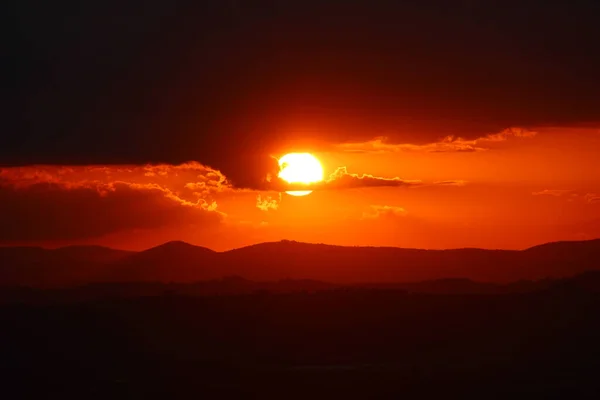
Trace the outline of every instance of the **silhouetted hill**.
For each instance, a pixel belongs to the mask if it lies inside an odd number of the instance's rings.
[[[327,291],[350,292],[387,292],[399,294],[418,294],[447,296],[458,295],[484,295],[488,296],[536,293],[549,291],[555,293],[600,293],[600,271],[589,271],[569,278],[532,281],[522,280],[505,284],[501,283],[479,282],[466,279],[443,279],[417,282],[377,283],[368,283],[344,285],[312,280],[306,280],[251,281],[238,276],[231,276],[219,279],[201,281],[190,283],[134,281],[113,283],[107,282],[60,288],[6,287],[0,287],[0,304],[21,303],[41,304],[64,303],[104,299],[116,299],[155,296],[188,296],[192,297],[244,295],[255,294],[277,294],[314,293]]]
[[[134,281],[191,282],[201,280],[214,279],[225,275],[218,272],[218,266],[217,253],[210,249],[193,245],[180,241],[171,241],[144,251],[130,255],[120,260],[108,269],[104,279],[111,281]]]
[[[132,251],[121,250],[95,245],[72,245],[58,248],[54,250],[54,253],[61,254],[67,258],[84,260],[88,260],[92,259],[96,261],[114,261],[135,253]]]
[[[158,246],[151,248],[139,253],[140,254],[145,254],[153,256],[159,255],[172,257],[177,255],[183,252],[194,252],[198,254],[212,254],[216,251],[203,247],[194,245],[181,241],[170,241]]]
[[[100,275],[106,270],[107,266],[136,253],[130,251],[118,250],[100,246],[69,246],[56,249],[46,249],[39,247],[0,247],[0,286],[13,285],[23,285],[46,286],[80,284],[97,280]]]
[[[261,244],[233,250],[223,253],[227,264],[235,266],[235,273],[250,279],[264,280],[283,278],[299,279],[306,278],[335,282],[353,283],[364,282],[412,282],[445,278],[465,278],[485,282],[509,282],[522,279],[529,280],[564,277],[600,268],[600,240],[582,242],[566,242],[556,244],[561,249],[554,249],[554,244],[550,244],[542,250],[529,249],[524,251],[472,249],[431,250],[384,247],[346,247],[285,241]]]
[[[564,271],[566,266],[570,266],[577,269],[582,268],[586,270],[600,269],[600,239],[585,241],[565,241],[548,243],[532,247],[522,252],[526,262],[537,265],[545,270],[551,276],[565,276]],[[576,272],[583,272],[581,269]]]
[[[555,282],[550,288],[563,287],[561,288],[567,287],[575,291],[582,292],[580,291],[595,292],[600,292],[600,271],[587,271],[587,272],[580,274]]]
[[[218,252],[181,242],[171,242],[140,252],[127,252],[99,247],[70,247],[53,250],[34,248],[0,248],[0,276],[2,285],[66,285],[97,282],[190,282],[212,280],[235,275],[252,281],[311,280],[340,284],[418,282],[452,278],[459,278],[482,282],[508,283],[521,280],[532,281],[573,276],[587,271],[600,269],[600,239],[591,241],[550,243],[521,251],[472,249],[431,250],[384,247],[349,247],[284,241],[259,244],[223,252]],[[443,284],[445,291],[452,285],[456,292],[467,290],[470,282],[457,280]]]
[[[523,251],[528,252],[546,252],[556,254],[563,254],[575,250],[579,252],[584,252],[597,250],[598,246],[600,246],[600,239],[591,239],[593,240],[577,241],[564,241],[550,242],[530,247]]]
[[[417,282],[401,283],[390,283],[368,284],[357,285],[357,287],[362,288],[381,290],[402,290],[408,293],[437,294],[496,294],[509,293],[512,289],[509,285],[505,285],[497,283],[477,282],[469,279],[459,278],[443,279]]]

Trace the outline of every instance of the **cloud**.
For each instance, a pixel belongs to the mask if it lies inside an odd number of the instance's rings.
[[[227,163],[226,167],[223,171],[228,178],[228,182],[237,189],[262,190],[270,190],[280,170],[280,166],[276,157],[262,154],[256,154],[251,151],[248,155],[243,152],[236,156],[234,161]]]
[[[406,210],[402,207],[382,205],[371,205],[367,211],[362,214],[362,219],[372,219],[388,217],[403,217],[407,215]]]
[[[358,188],[379,187],[410,187],[420,185],[422,182],[418,180],[407,180],[397,177],[388,178],[375,176],[368,174],[357,174],[348,172],[346,167],[342,166],[337,168],[328,178],[320,182],[309,184],[290,184],[278,178],[270,188],[273,190],[285,191],[296,190],[337,190]]]
[[[167,164],[147,165],[112,165],[68,166],[38,165],[0,169],[0,179],[20,187],[38,183],[57,183],[62,185],[75,187],[88,185],[113,183],[119,181],[129,183],[158,185],[178,193],[185,198],[192,199],[233,189],[232,185],[221,172],[196,162],[189,162],[184,164],[174,165]]]
[[[358,174],[348,173],[346,166],[337,168],[335,172],[331,174],[329,178],[323,185],[326,188],[333,188],[337,189],[346,188],[375,187],[406,187],[420,184],[422,181],[410,180],[405,180],[398,177],[389,178],[379,177],[368,174]]]
[[[573,190],[551,189],[548,189],[536,192],[533,192],[532,195],[537,196],[544,196],[561,197],[568,196],[567,201],[571,202],[576,201],[582,201],[589,204],[600,204],[600,194],[594,193],[578,193]]]
[[[528,130],[523,128],[509,128],[498,133],[488,135],[474,139],[466,139],[455,136],[447,136],[436,142],[421,144],[397,143],[390,143],[387,137],[381,136],[365,142],[356,142],[337,144],[336,149],[347,152],[372,153],[403,152],[427,152],[431,153],[450,152],[473,152],[489,150],[493,144],[506,141],[511,138],[530,138],[536,136],[537,132]]]
[[[594,204],[600,204],[600,194],[592,193],[589,193],[585,194],[584,198],[587,203]]]
[[[465,186],[468,181],[460,180],[452,180],[438,181],[431,183],[425,183],[420,180],[408,180],[397,177],[381,177],[368,174],[358,174],[348,172],[347,167],[343,166],[337,168],[328,178],[320,182],[308,184],[295,183],[293,184],[288,183],[279,178],[272,180],[269,190],[285,191],[302,190],[337,190],[363,188],[384,187],[402,187],[406,188],[428,186]]]
[[[195,163],[174,166],[170,165],[148,166],[84,166],[74,167],[36,166],[0,169],[0,227],[0,241],[57,240],[91,238],[130,229],[148,229],[192,223],[209,226],[219,223],[226,215],[217,209],[217,204],[212,195],[229,189],[227,182],[219,172]]]
[[[278,198],[274,198],[271,196],[264,196],[258,195],[256,199],[256,207],[262,211],[277,210],[279,206],[281,199],[281,193],[279,193]]]
[[[465,186],[467,183],[467,181],[463,180],[446,180],[444,181],[437,181],[433,182],[434,185],[449,186]]]
[[[554,189],[546,189],[541,191],[533,192],[532,195],[537,196],[548,196],[559,197],[572,193],[572,190]]]

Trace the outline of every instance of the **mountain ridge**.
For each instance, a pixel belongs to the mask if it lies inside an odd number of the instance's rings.
[[[205,246],[196,245],[182,240],[173,240],[141,250],[131,250],[102,245],[69,245],[57,247],[51,247],[20,245],[12,246],[8,245],[0,245],[0,252],[4,249],[38,249],[48,251],[54,251],[58,250],[87,248],[92,249],[105,249],[133,253],[138,253],[162,247],[170,247],[185,246],[205,249],[215,253],[225,253],[248,248],[266,245],[285,244],[291,244],[315,246],[338,248],[357,248],[380,249],[397,249],[427,251],[447,251],[470,250],[495,251],[512,252],[523,252],[544,247],[558,245],[578,243],[590,243],[595,242],[600,245],[600,238],[580,240],[562,240],[547,242],[520,249],[487,248],[475,247],[454,247],[438,249],[411,247],[389,246],[357,245],[340,245],[324,243],[316,243],[299,241],[287,239],[282,239],[278,241],[271,241],[256,243],[244,246],[218,251]]]
[[[473,248],[434,250],[391,247],[357,246],[344,246],[308,243],[286,240],[262,243],[221,252],[179,241],[167,242],[143,251],[133,252],[98,246],[70,246],[54,249],[19,247],[0,247],[0,285],[69,285],[99,282],[146,282],[151,281],[174,282],[190,282],[217,279],[227,276],[237,276],[256,281],[268,281],[286,279],[310,279],[335,283],[390,282],[415,282],[435,279],[462,278],[485,282],[504,282],[573,276],[586,271],[600,269],[600,240],[568,241],[548,243],[521,250],[479,249]]]

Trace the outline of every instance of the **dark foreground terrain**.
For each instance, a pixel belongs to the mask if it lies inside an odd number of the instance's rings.
[[[409,249],[326,246],[285,241],[258,245],[221,253],[175,241],[141,252],[130,252],[91,246],[49,250],[30,247],[0,248],[0,398],[124,399],[137,398],[276,398],[374,399],[383,398],[600,398],[600,241],[550,243],[521,251],[466,249],[434,251]]]
[[[0,376],[4,398],[111,398],[278,398],[372,399],[383,398],[595,398],[599,395],[600,347],[600,274],[594,271],[577,277],[527,285],[522,283],[510,289],[462,283],[457,293],[455,281],[442,281],[401,288],[386,286],[337,286],[307,282],[280,282],[267,288],[231,278],[225,291],[222,283],[198,284],[204,291],[181,285],[116,285],[47,291],[5,291],[0,310]]]

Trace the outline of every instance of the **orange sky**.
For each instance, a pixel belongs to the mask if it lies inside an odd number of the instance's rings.
[[[0,169],[0,223],[7,228],[1,233],[0,243],[57,246],[69,244],[99,244],[128,249],[143,249],[171,240],[182,240],[220,250],[261,242],[285,239],[347,245],[378,245],[429,248],[477,247],[492,248],[522,248],[548,241],[600,238],[600,128],[543,128],[512,129],[470,140],[450,136],[433,143],[393,143],[382,137],[360,143],[343,143],[320,146],[313,153],[321,162],[330,180],[305,197],[295,197],[280,193],[281,187],[272,182],[272,190],[260,191],[233,187],[222,173],[196,162],[181,165],[31,166]]]

